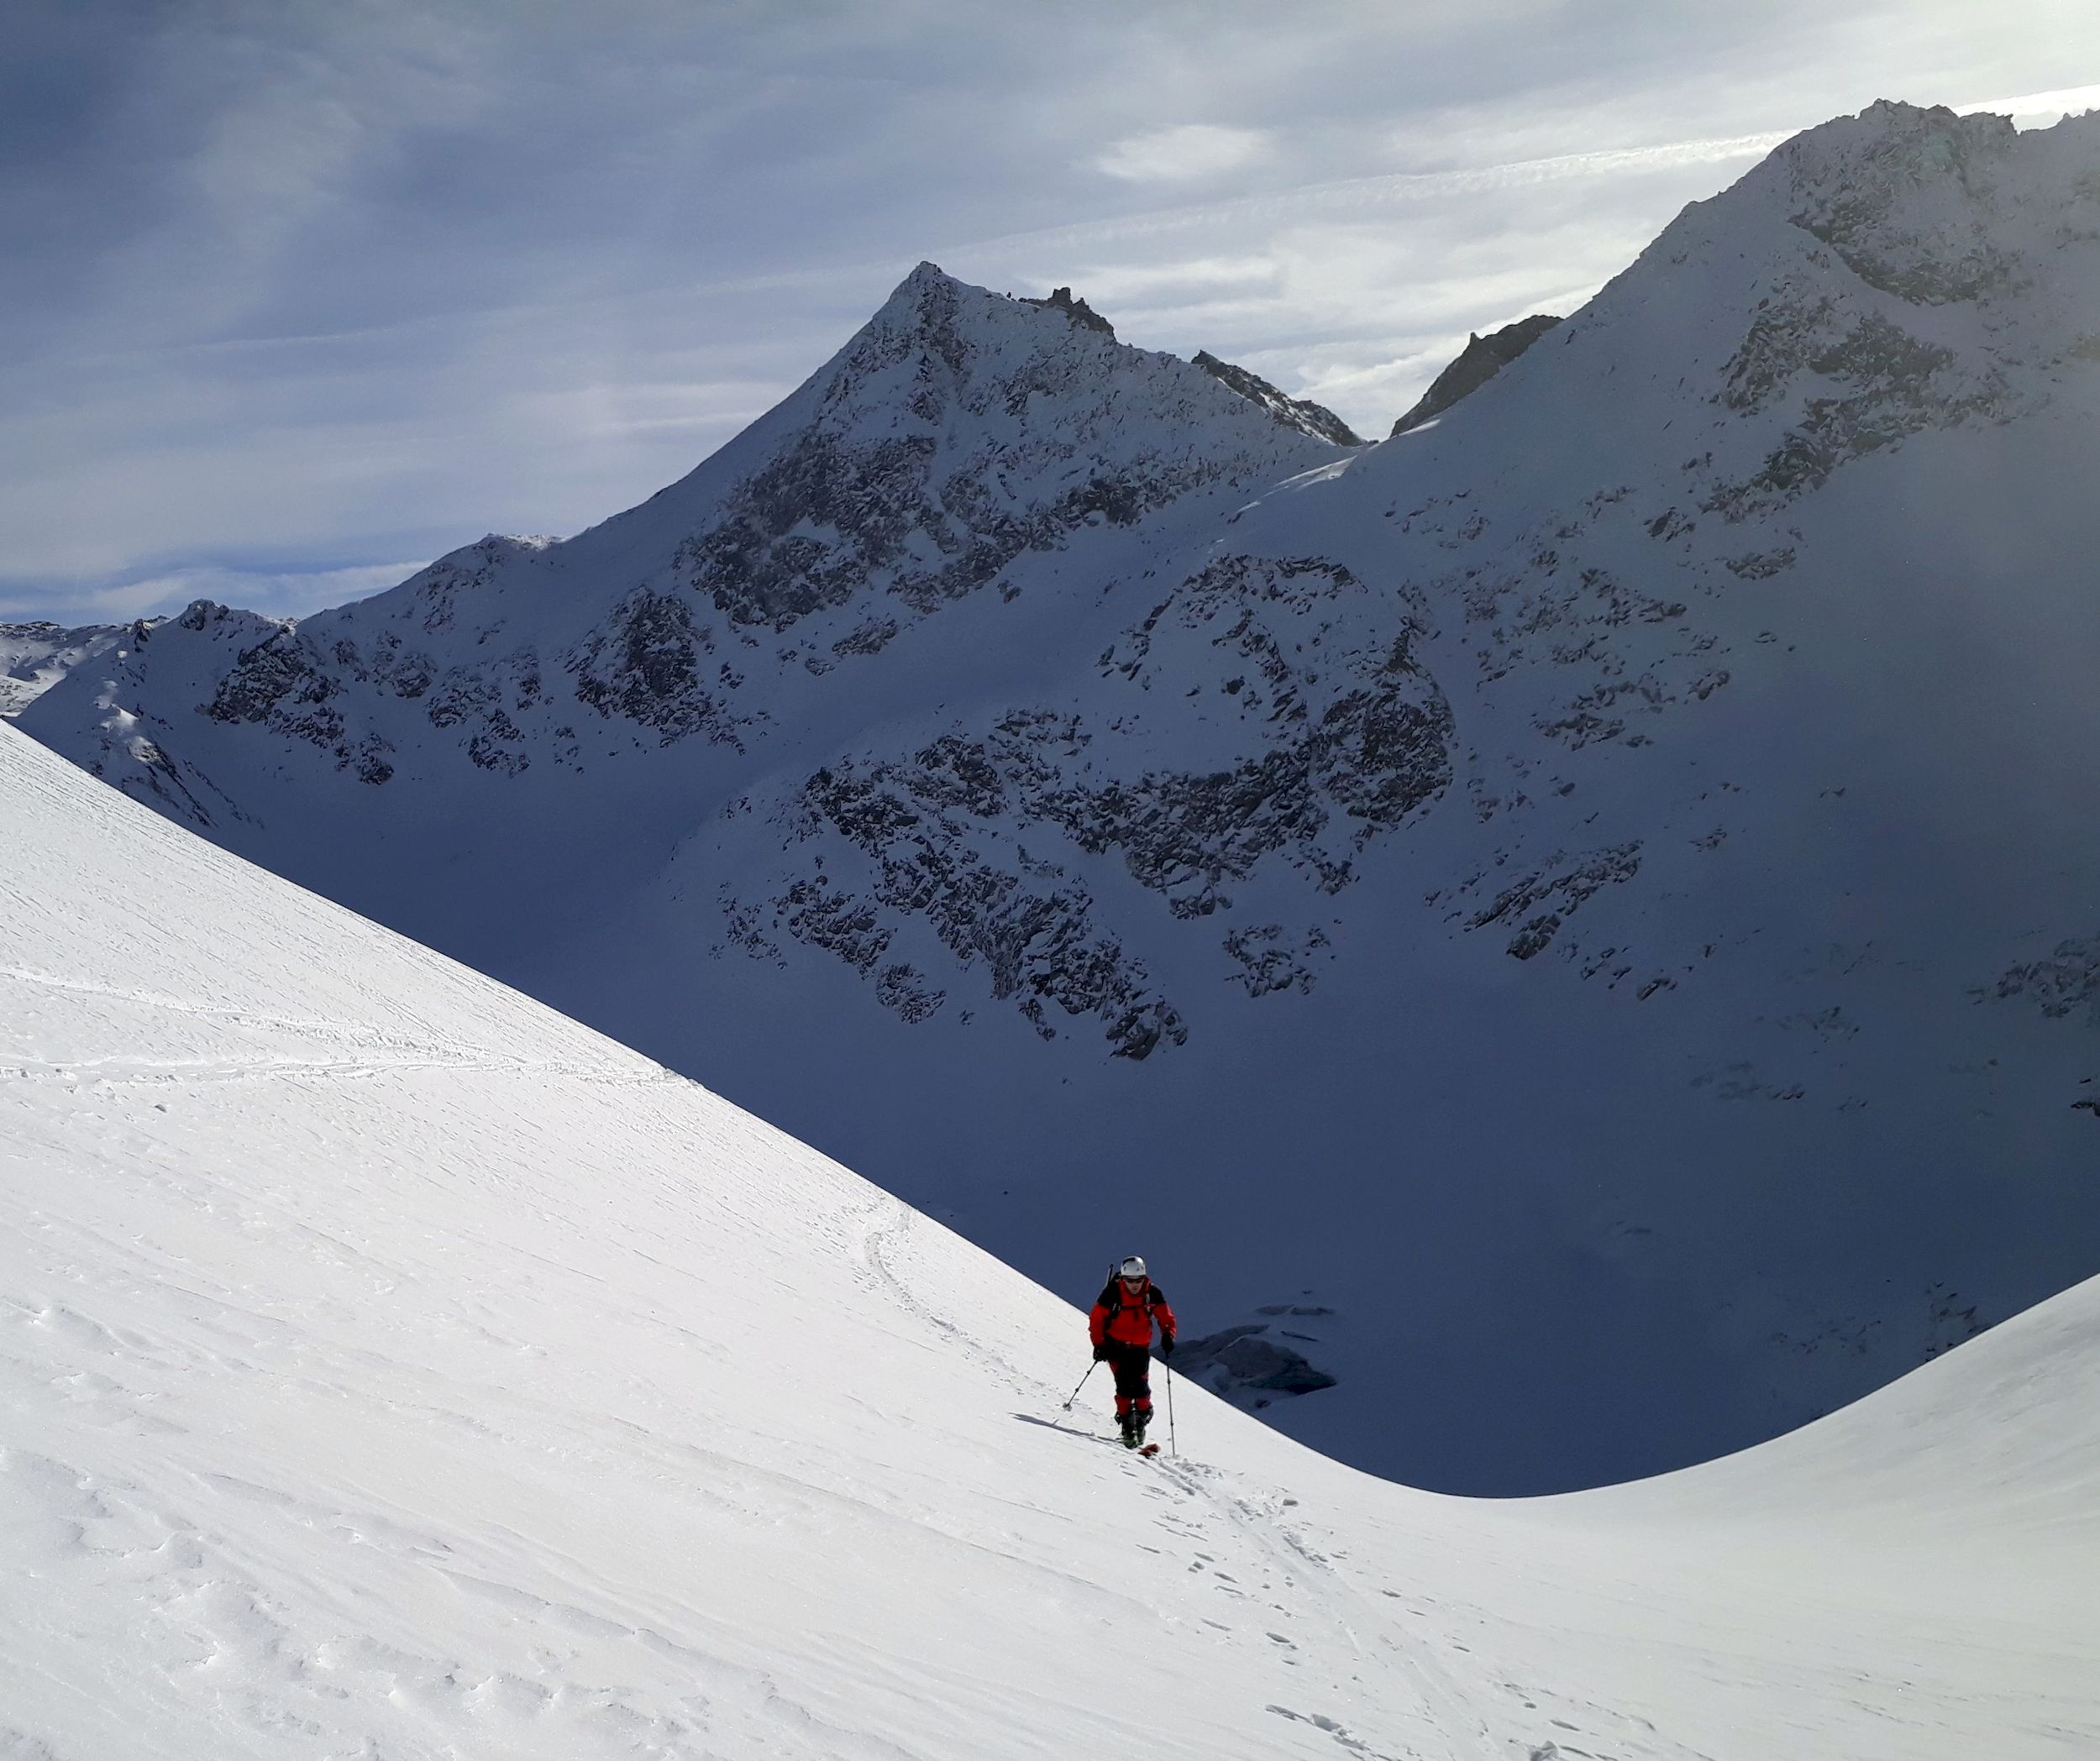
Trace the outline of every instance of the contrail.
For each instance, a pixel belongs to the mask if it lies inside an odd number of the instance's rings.
[[[1954,106],[1960,114],[1988,112],[2011,115],[2044,114],[2057,111],[2067,115],[2100,107],[2100,85],[2092,85],[2008,97],[2002,97]]]

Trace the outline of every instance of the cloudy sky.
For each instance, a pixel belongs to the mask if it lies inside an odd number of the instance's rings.
[[[0,55],[0,616],[100,620],[171,608],[199,595],[292,615],[377,590],[485,531],[569,532],[633,503],[683,472],[824,361],[920,258],[1001,291],[1073,284],[1137,344],[1233,359],[1381,434],[1473,330],[1578,304],[1689,201],[1714,193],[1786,134],[1883,97],[2019,110],[2026,122],[2100,103],[2100,8],[2087,0],[6,0]]]

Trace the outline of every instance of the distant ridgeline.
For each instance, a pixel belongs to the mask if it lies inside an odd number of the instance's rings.
[[[76,665],[97,658],[115,646],[125,630],[123,626],[92,626],[69,628],[48,621],[0,623],[0,717],[13,717]]]

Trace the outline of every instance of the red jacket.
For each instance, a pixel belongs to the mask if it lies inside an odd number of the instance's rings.
[[[1163,1336],[1173,1337],[1177,1330],[1175,1317],[1161,1291],[1147,1279],[1142,1291],[1134,1297],[1120,1279],[1111,1279],[1090,1311],[1089,1330],[1092,1344],[1097,1347],[1108,1341],[1142,1348],[1151,1346],[1155,1321]]]

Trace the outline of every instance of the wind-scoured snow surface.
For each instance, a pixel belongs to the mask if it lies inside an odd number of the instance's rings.
[[[1420,1494],[1354,1474],[1182,1386],[1179,1458],[1142,1464],[1107,1443],[1102,1389],[1059,1411],[1085,1357],[1079,1313],[848,1171],[638,1055],[207,845],[0,730],[0,1753],[39,1761],[777,1757],[974,1761],[1104,1753],[1325,1761],[1788,1757],[1793,1761],[2066,1761],[2100,1743],[2100,1284],[2073,1291],[1831,1419],[1745,1455],[1644,1486],[1500,1507]]]
[[[73,672],[24,712],[21,727],[181,824],[600,1027],[824,1149],[1073,1298],[1112,1255],[1145,1252],[1237,1396],[1290,1433],[1366,1468],[1450,1491],[1562,1491],[1714,1456],[1824,1413],[2098,1270],[2100,824],[2100,600],[2091,590],[2100,437],[2100,115],[2020,135],[2006,119],[1881,103],[1790,141],[1720,197],[1691,207],[1599,296],[1432,423],[1372,448],[1335,445],[1247,380],[1118,344],[1092,313],[969,289],[924,265],[807,385],[677,485],[571,539],[489,538],[375,598],[289,626],[202,602]]]

